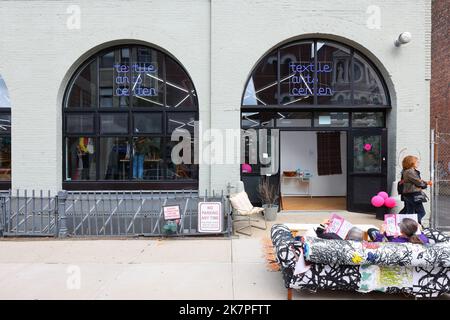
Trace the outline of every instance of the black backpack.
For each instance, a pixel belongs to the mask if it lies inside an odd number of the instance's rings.
[[[401,174],[401,179],[397,184],[397,191],[399,195],[402,195],[403,194],[404,186],[403,174]]]

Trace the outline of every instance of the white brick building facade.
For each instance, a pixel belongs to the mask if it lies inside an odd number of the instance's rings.
[[[98,50],[122,43],[140,43],[160,48],[174,56],[186,69],[195,85],[199,101],[199,115],[203,128],[239,129],[241,101],[247,79],[260,58],[272,49],[291,40],[313,37],[335,40],[353,47],[367,56],[381,71],[389,90],[392,108],[387,114],[387,125],[389,137],[388,187],[398,173],[398,156],[404,153],[420,154],[422,174],[425,179],[429,179],[429,71],[430,49],[429,0],[404,1],[384,0],[357,1],[273,0],[266,1],[248,0],[207,0],[171,1],[155,0],[37,1],[0,1],[0,72],[8,88],[12,104],[12,189],[49,189],[55,192],[62,188],[62,110],[63,96],[70,77],[80,64]],[[228,182],[235,184],[240,180],[240,165],[210,165],[203,164],[199,170],[199,189],[225,189]],[[404,30],[412,33],[412,42],[397,48],[393,42]],[[72,28],[73,6],[80,9],[80,28]]]

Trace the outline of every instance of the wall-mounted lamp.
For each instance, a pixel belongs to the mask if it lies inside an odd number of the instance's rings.
[[[403,32],[398,36],[398,40],[397,38],[394,43],[396,47],[398,47],[411,41],[412,37],[411,33],[407,32]]]

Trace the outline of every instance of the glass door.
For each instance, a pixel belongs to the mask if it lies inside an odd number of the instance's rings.
[[[246,138],[241,139],[241,143],[244,143],[242,151],[245,152],[244,162],[241,166],[241,180],[243,181],[245,190],[247,193],[251,202],[255,206],[260,206],[262,203],[259,195],[258,188],[259,185],[263,179],[267,179],[271,185],[273,185],[279,194],[280,187],[279,182],[279,163],[280,159],[279,154],[280,149],[279,142],[279,130],[275,130],[255,130],[252,135],[246,135]]]
[[[387,191],[387,130],[380,128],[371,128],[369,129],[352,129],[348,137],[348,163],[347,196],[347,207],[349,211],[369,213],[377,212],[371,204],[371,198],[381,191]]]

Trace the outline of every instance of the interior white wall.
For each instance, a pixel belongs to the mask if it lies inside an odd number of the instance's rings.
[[[280,151],[280,178],[281,180],[283,171],[290,171],[298,169],[311,171],[312,177],[310,183],[311,192],[313,196],[346,196],[347,174],[347,163],[346,132],[341,131],[341,160],[342,174],[325,176],[319,176],[317,170],[317,136],[315,131],[282,131],[280,137],[281,148]],[[295,179],[285,179],[281,184],[281,193],[284,195],[301,195],[307,192],[307,185],[303,183],[301,184]]]

